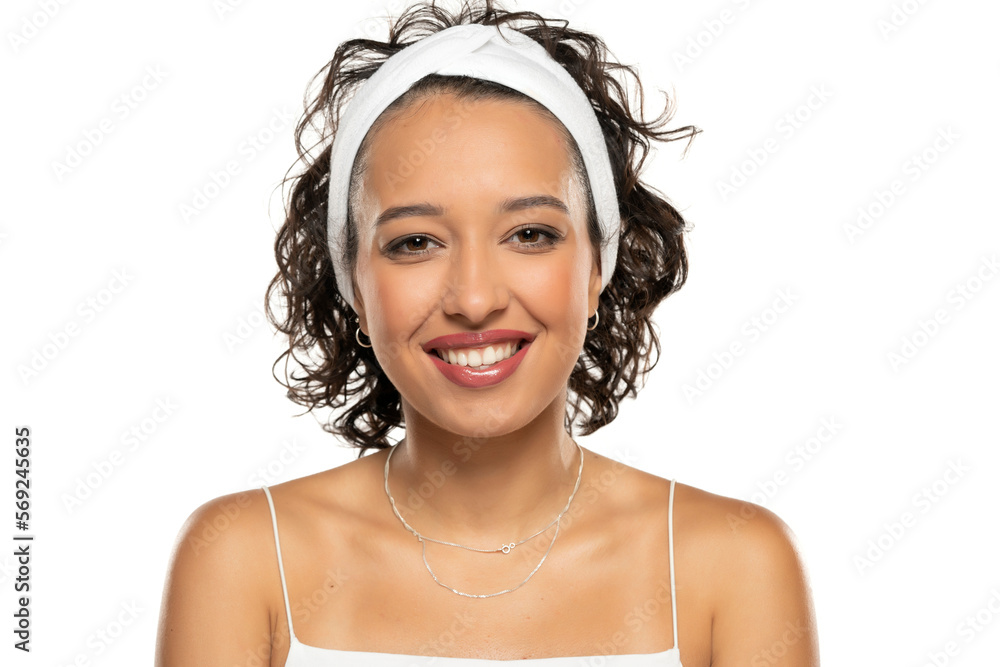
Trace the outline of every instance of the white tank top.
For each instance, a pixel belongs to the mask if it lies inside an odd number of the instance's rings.
[[[262,485],[270,508],[279,568],[290,637],[290,646],[284,667],[329,667],[341,665],[368,667],[407,667],[436,663],[445,667],[497,667],[505,663],[518,662],[541,667],[580,667],[600,665],[606,667],[681,667],[678,642],[674,571],[673,522],[674,480],[671,480],[668,513],[668,550],[674,646],[662,652],[645,654],[629,654],[590,656],[577,656],[514,660],[504,660],[412,655],[363,651],[352,651],[314,647],[301,643],[294,634],[287,588],[284,573],[274,504],[267,485]]]

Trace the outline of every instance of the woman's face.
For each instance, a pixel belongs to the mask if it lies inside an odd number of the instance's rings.
[[[601,279],[587,231],[585,192],[574,173],[570,153],[555,122],[528,105],[514,101],[468,101],[446,94],[430,96],[397,113],[373,136],[356,212],[359,246],[355,275],[356,306],[362,331],[370,336],[377,360],[401,395],[407,427],[422,419],[450,432],[465,435],[503,435],[530,422],[548,407],[562,425],[567,381],[583,345],[588,318],[597,306]],[[496,353],[511,358],[495,362]]]

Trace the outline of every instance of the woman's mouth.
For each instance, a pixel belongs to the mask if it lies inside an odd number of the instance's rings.
[[[526,341],[518,340],[481,347],[434,349],[433,352],[443,361],[451,365],[466,367],[475,370],[484,370],[511,357],[518,352]]]
[[[427,353],[430,360],[446,378],[456,385],[468,388],[483,388],[501,383],[513,374],[524,358],[532,344],[523,338],[474,347],[462,347],[434,348]]]

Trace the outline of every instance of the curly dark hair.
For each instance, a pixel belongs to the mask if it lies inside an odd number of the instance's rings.
[[[506,25],[532,38],[569,72],[592,103],[604,135],[614,175],[622,226],[616,267],[611,280],[600,296],[598,326],[587,334],[583,350],[569,378],[566,427],[570,434],[579,417],[580,434],[590,434],[617,418],[619,402],[626,396],[635,397],[645,375],[656,365],[661,349],[652,316],[660,302],[684,284],[689,267],[682,234],[686,231],[682,216],[663,196],[638,178],[653,141],[691,140],[700,130],[693,126],[663,130],[674,114],[669,97],[661,114],[649,122],[642,117],[643,93],[635,68],[609,61],[607,47],[599,37],[569,28],[565,20],[546,19],[534,12],[504,10],[493,0],[466,1],[453,13],[431,1],[415,3],[390,24],[388,42],[352,38],[339,45],[332,60],[314,76],[306,96],[305,114],[296,127],[295,141],[299,159],[286,176],[286,215],[274,244],[279,271],[266,290],[267,317],[289,340],[271,371],[284,359],[286,382],[275,376],[293,402],[308,408],[329,407],[340,413],[322,428],[364,451],[391,446],[386,436],[403,422],[400,397],[369,348],[356,345],[354,310],[338,291],[327,243],[327,208],[331,147],[342,109],[358,86],[370,77],[386,59],[423,37],[460,24]],[[500,84],[458,76],[429,75],[417,83],[380,116],[379,122],[420,95],[448,92],[467,99],[515,99],[545,109],[534,100]],[[589,235],[597,258],[603,240],[586,176],[579,180],[587,185]],[[352,268],[358,251],[352,213],[347,219],[347,252]],[[585,173],[577,145],[557,121],[567,138],[578,173]],[[638,100],[634,111],[629,105],[627,78],[635,82]],[[271,295],[283,295],[282,320],[275,316]],[[366,160],[364,143],[352,171],[352,182]],[[289,372],[288,361],[294,361],[304,374]]]

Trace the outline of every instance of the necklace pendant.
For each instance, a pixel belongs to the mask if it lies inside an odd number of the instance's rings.
[[[510,544],[505,544],[501,547],[500,551],[505,554],[509,554],[514,547],[516,546],[515,543],[508,543]]]

